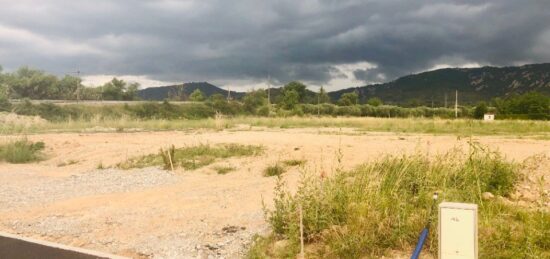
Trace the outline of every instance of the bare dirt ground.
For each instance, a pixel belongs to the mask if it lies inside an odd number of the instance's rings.
[[[325,129],[321,131],[314,129],[258,129],[250,131],[229,130],[223,131],[108,133],[73,133],[30,135],[29,140],[46,142],[48,159],[39,163],[20,165],[0,163],[0,230],[31,237],[133,257],[172,258],[241,258],[253,234],[269,232],[263,216],[262,199],[270,206],[275,178],[262,176],[262,171],[270,164],[287,159],[307,159],[304,169],[294,168],[285,173],[285,180],[292,185],[299,179],[299,169],[319,173],[328,173],[337,167],[351,168],[385,154],[407,153],[418,151],[433,154],[444,152],[454,147],[468,149],[467,139],[459,139],[454,136],[409,135],[385,133],[367,133],[355,134],[353,130]],[[266,149],[263,156],[227,159],[197,170],[168,172],[155,167],[125,171],[116,169],[98,169],[98,164],[108,167],[134,156],[156,152],[161,148],[173,144],[177,147],[201,144],[232,143],[263,145]],[[508,159],[520,161],[535,155],[550,157],[550,141],[491,137],[475,137],[475,141],[502,152]],[[225,175],[218,175],[212,167],[228,164],[238,169]],[[534,171],[549,178],[550,163],[544,159]],[[526,183],[538,181],[533,175]],[[527,183],[520,188],[534,188]],[[1,140],[17,136],[1,136]],[[341,163],[337,160],[341,153]],[[550,188],[546,179],[546,188]]]

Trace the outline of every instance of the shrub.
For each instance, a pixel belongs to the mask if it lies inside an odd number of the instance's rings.
[[[22,139],[15,141],[9,142],[0,146],[0,161],[6,161],[10,163],[25,163],[42,160],[43,158],[42,150],[44,150],[45,146],[44,142],[31,142],[26,139]]]

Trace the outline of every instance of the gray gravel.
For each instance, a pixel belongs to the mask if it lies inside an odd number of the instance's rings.
[[[170,172],[156,168],[145,168],[143,169],[133,170],[127,171],[115,169],[95,170],[69,177],[60,178],[42,177],[33,176],[31,180],[24,180],[18,181],[9,185],[4,184],[0,186],[0,211],[21,208],[39,203],[43,203],[83,196],[90,195],[125,192],[151,187],[176,183],[180,178]],[[18,176],[23,176],[24,173]]]

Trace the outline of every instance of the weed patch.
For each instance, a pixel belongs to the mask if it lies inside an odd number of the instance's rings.
[[[438,191],[442,201],[475,203],[479,205],[479,240],[480,258],[545,258],[550,256],[550,214],[544,209],[529,209],[506,203],[499,199],[485,201],[481,199],[482,192],[491,192],[497,195],[508,196],[514,190],[520,165],[506,161],[501,155],[472,144],[471,153],[464,153],[457,150],[435,157],[418,154],[402,156],[386,156],[377,161],[365,164],[352,171],[340,171],[330,178],[321,178],[304,171],[296,193],[288,192],[280,177],[275,190],[274,209],[266,209],[266,216],[274,235],[263,240],[256,239],[249,253],[249,258],[268,257],[278,258],[295,257],[299,250],[299,220],[297,209],[300,205],[303,209],[304,236],[307,246],[317,248],[309,250],[309,256],[317,258],[368,258],[386,256],[392,251],[412,251],[419,234],[430,216],[431,198],[433,192]],[[437,254],[437,232],[432,230],[425,248],[425,253]],[[284,250],[291,255],[281,255],[275,252],[278,239],[289,243]],[[437,216],[432,214],[431,230],[437,229]]]
[[[44,154],[41,152],[44,150],[45,146],[44,142],[32,142],[26,139],[19,140],[13,141],[0,145],[0,161],[5,161],[9,163],[14,163],[16,164],[33,162],[42,160],[44,158]]]
[[[268,177],[275,176],[279,176],[286,172],[286,168],[282,165],[280,163],[276,163],[267,167],[264,171],[264,176]]]
[[[236,170],[236,168],[235,167],[227,166],[217,166],[219,167],[215,167],[214,170],[218,173],[216,174],[224,175],[232,171]]]
[[[228,144],[213,145],[201,144],[201,145],[190,147],[176,148],[173,146],[167,150],[161,149],[159,153],[142,156],[130,159],[117,165],[117,167],[122,169],[141,168],[153,166],[161,166],[165,169],[178,168],[183,168],[187,170],[192,170],[200,168],[213,163],[214,162],[219,159],[234,157],[254,156],[262,153],[264,148],[262,146],[252,145]]]
[[[305,164],[306,162],[306,160],[291,159],[283,161],[283,164],[287,166],[300,166]]]

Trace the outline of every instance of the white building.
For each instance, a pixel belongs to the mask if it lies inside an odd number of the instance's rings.
[[[484,121],[493,121],[495,119],[495,115],[493,114],[484,114]]]

